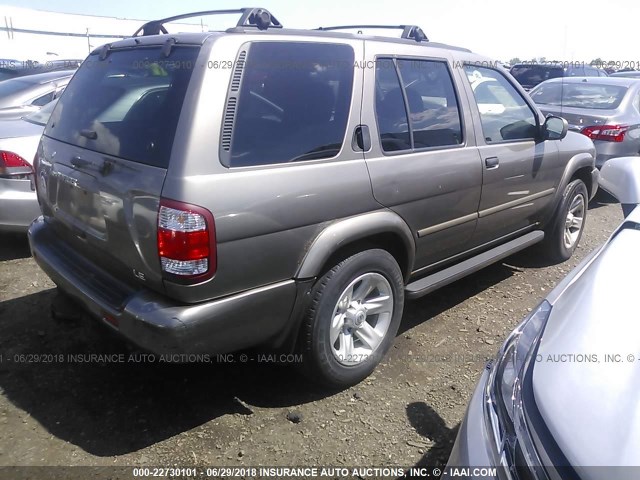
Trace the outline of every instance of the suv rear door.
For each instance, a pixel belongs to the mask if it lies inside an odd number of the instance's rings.
[[[466,94],[454,83],[450,55],[447,50],[420,45],[399,45],[387,42],[367,42],[365,50],[368,68],[366,74],[363,107],[363,121],[367,121],[373,139],[371,148],[365,156],[370,174],[374,195],[378,202],[399,214],[411,228],[416,238],[416,269],[423,269],[464,250],[475,229],[482,181],[482,170],[467,105]]]
[[[160,45],[147,45],[131,48],[107,50],[90,55],[70,82],[52,114],[37,154],[38,173],[37,184],[40,201],[45,218],[72,249],[122,279],[143,279],[151,288],[162,289],[162,279],[157,251],[157,219],[159,202],[183,102],[200,49],[192,45],[176,45],[168,51]]]

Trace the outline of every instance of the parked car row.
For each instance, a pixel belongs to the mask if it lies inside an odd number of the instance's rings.
[[[519,63],[511,66],[510,71],[511,75],[528,91],[544,81],[557,78],[574,77],[607,77],[608,75],[605,71],[591,66],[578,63],[570,63],[566,64],[558,63]]]
[[[21,60],[0,58],[0,82],[9,79],[59,71],[74,70],[78,68],[83,60],[75,59],[69,59],[65,60],[61,59],[49,60],[41,62],[30,60]]]
[[[593,140],[597,151],[596,166],[601,169],[607,160],[615,157],[640,155],[640,79],[619,77],[597,78],[576,77],[549,80],[540,84],[530,92],[531,97],[539,106],[543,113],[561,116],[568,121],[570,129],[584,134]]]
[[[64,71],[43,73],[9,79],[0,82],[0,120],[6,120],[19,119],[25,115],[38,110],[60,96],[74,74],[74,70],[62,70]]]

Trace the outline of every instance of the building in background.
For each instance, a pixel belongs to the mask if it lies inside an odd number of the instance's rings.
[[[28,60],[43,61],[59,59],[84,59],[94,48],[132,35],[146,20],[141,20],[62,13],[14,7],[3,5],[0,8],[0,59]],[[179,23],[174,31],[185,31],[198,32],[208,30],[208,26],[202,23]]]

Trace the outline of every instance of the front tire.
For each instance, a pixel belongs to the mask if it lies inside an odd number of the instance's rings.
[[[563,262],[570,258],[578,245],[582,235],[587,216],[588,194],[586,186],[582,180],[576,179],[568,184],[563,195],[560,206],[553,221],[545,232],[545,239],[543,244],[547,257],[556,262]]]
[[[401,320],[404,303],[404,286],[402,274],[396,261],[387,251],[377,249],[360,252],[342,261],[318,279],[311,292],[312,300],[303,323],[301,343],[305,369],[311,378],[331,387],[343,388],[356,384],[371,374],[393,343]]]

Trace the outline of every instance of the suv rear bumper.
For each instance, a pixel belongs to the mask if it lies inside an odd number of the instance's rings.
[[[62,291],[77,301],[92,315],[144,350],[159,354],[176,353],[225,353],[264,344],[285,334],[296,298],[296,284],[292,279],[220,299],[189,305],[177,303],[152,291],[123,283],[69,249],[55,234],[50,226],[40,217],[34,221],[29,229],[29,240],[32,253],[37,263]]]

